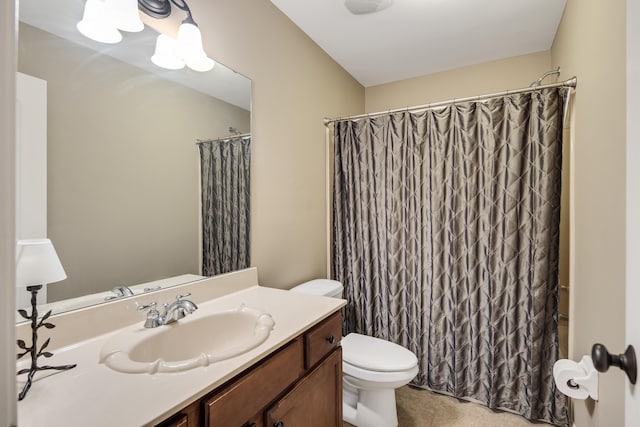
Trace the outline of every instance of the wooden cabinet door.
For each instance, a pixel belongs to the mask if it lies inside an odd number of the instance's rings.
[[[299,382],[267,411],[265,418],[266,422],[265,427],[342,427],[342,355],[341,348],[339,347],[321,363]]]
[[[266,407],[278,396],[304,375],[304,353],[302,337],[299,337],[244,375],[209,398],[204,398],[204,427],[234,427],[249,426],[254,422],[260,427],[260,417]]]

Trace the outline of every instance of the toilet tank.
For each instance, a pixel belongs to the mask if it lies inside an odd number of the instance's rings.
[[[327,279],[317,279],[305,282],[292,288],[291,291],[296,292],[314,295],[327,296],[327,297],[342,298],[343,285],[338,281]]]

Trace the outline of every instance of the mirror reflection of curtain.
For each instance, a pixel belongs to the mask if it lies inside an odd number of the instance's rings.
[[[202,204],[202,242],[203,246],[202,275],[211,276],[250,267],[250,146],[251,140],[250,135],[226,139],[206,141],[199,143],[201,170]]]
[[[466,102],[421,112],[406,112],[335,122],[334,223],[334,245],[333,266],[335,278],[343,283],[348,304],[345,313],[345,332],[357,332],[384,338],[407,347],[418,355],[420,371],[413,384],[458,397],[474,399],[492,408],[506,408],[526,417],[564,426],[568,424],[567,398],[556,390],[551,368],[558,357],[557,312],[563,109],[569,92],[565,87],[548,89],[493,98],[482,102]]]

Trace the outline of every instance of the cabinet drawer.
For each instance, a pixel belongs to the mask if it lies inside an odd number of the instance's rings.
[[[178,414],[167,421],[161,424],[161,427],[189,427],[188,418],[189,417],[185,414]]]
[[[303,347],[302,340],[300,337],[279,351],[210,398],[204,400],[204,408],[205,426],[212,427],[244,426],[248,424],[276,397],[297,380],[304,375],[303,357]]]
[[[200,403],[201,402],[197,401],[184,408],[179,412],[157,426],[155,427],[196,427],[200,425]]]
[[[339,346],[342,335],[342,319],[341,312],[337,312],[326,319],[321,323],[317,325],[304,335],[305,343],[305,368],[310,369],[332,350]]]

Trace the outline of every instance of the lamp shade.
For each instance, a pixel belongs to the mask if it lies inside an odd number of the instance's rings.
[[[151,59],[152,62],[158,66],[166,69],[175,70],[183,68],[186,65],[179,55],[178,50],[178,44],[176,40],[164,34],[160,34],[157,38],[155,52]]]
[[[177,39],[179,49],[186,65],[195,71],[204,72],[211,70],[215,64],[214,61],[207,56],[203,48],[200,29],[192,21],[186,20],[179,26]]]
[[[112,15],[113,23],[117,29],[129,32],[139,32],[144,29],[144,25],[139,15],[138,8],[138,0],[107,0],[107,5],[109,8]]]
[[[103,0],[87,0],[84,10],[83,18],[77,25],[77,29],[85,36],[93,40],[104,43],[117,43],[122,40],[122,36],[112,21],[112,14]]]
[[[205,54],[198,56],[194,56],[187,58],[185,58],[185,62],[188,67],[195,71],[202,72],[207,72],[214,68],[215,62]]]
[[[16,262],[16,286],[23,287],[53,283],[66,279],[67,276],[50,239],[26,239],[17,241]]]

